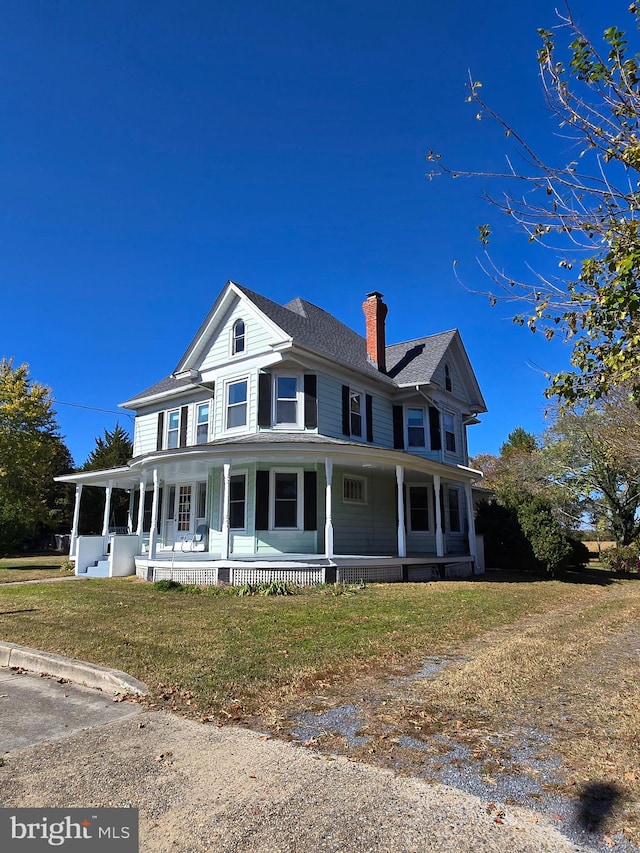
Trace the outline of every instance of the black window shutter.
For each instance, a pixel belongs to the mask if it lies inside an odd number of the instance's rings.
[[[372,395],[366,394],[365,400],[366,402],[366,438],[367,442],[373,442],[373,400]]]
[[[269,471],[257,470],[256,475],[255,517],[255,526],[256,530],[268,530],[269,508]]]
[[[317,475],[315,471],[304,471],[304,510],[303,514],[304,518],[303,530],[317,530]]]
[[[259,373],[258,396],[258,427],[269,428],[271,425],[271,374],[267,373]]]
[[[350,405],[349,385],[342,385],[342,425],[343,435],[350,436]]]
[[[184,448],[187,444],[187,430],[188,410],[188,406],[182,406],[180,413],[180,423],[179,446]]]
[[[157,435],[157,450],[163,450],[164,421],[164,417],[165,415],[164,411],[158,412]]]
[[[161,533],[162,516],[163,498],[163,488],[159,486],[158,495],[157,518],[157,524],[156,526],[158,535]]]
[[[317,376],[314,374],[304,374],[304,425],[306,429],[315,429],[318,425],[317,400]]]
[[[430,442],[431,450],[440,450],[442,447],[440,425],[440,418],[439,411],[434,407],[429,407]]]
[[[393,426],[394,448],[397,449],[404,449],[404,428],[403,407],[400,405],[393,405]]]

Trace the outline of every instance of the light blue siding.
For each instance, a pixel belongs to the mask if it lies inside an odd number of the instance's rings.
[[[343,500],[343,475],[351,473],[363,476],[363,469],[350,469],[336,466],[333,473],[333,504],[332,509],[334,533],[334,549],[336,554],[353,555],[372,555],[381,556],[397,554],[397,531],[395,519],[395,476],[390,473],[373,473],[367,476],[367,505],[347,503]]]
[[[238,299],[222,319],[213,335],[201,362],[197,365],[200,370],[205,370],[221,367],[241,358],[253,357],[270,351],[270,345],[274,340],[273,333],[269,327],[255,318],[253,312],[247,309],[247,304]],[[231,354],[231,340],[233,325],[240,318],[245,324],[245,348],[244,352],[235,356]]]

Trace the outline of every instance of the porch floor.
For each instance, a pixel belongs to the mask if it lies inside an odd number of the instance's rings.
[[[320,554],[281,554],[229,557],[223,560],[219,554],[207,552],[180,553],[166,552],[160,552],[153,558],[146,556],[135,556],[136,569],[145,569],[154,567],[167,568],[213,569],[231,567],[235,568],[268,569],[278,568],[295,570],[300,569],[333,567],[345,568],[421,566],[440,566],[474,562],[474,558],[468,555],[457,555],[433,556],[429,555],[404,557],[384,555],[376,556],[348,555],[335,555],[330,558]]]

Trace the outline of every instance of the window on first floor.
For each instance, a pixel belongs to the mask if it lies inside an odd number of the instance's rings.
[[[445,437],[445,447],[448,452],[456,452],[455,418],[454,414],[451,412],[445,412],[443,418]]]
[[[430,517],[430,487],[426,485],[409,485],[407,491],[408,495],[408,510],[409,530],[413,532],[428,532],[431,530]]]
[[[352,503],[367,504],[367,480],[363,477],[355,475],[345,475],[343,477],[343,502],[348,503]]]
[[[449,530],[451,532],[462,532],[461,523],[460,498],[460,491],[457,487],[449,485],[447,488],[447,500],[448,508]]]
[[[272,509],[272,529],[301,529],[301,490],[300,485],[301,473],[295,469],[287,471],[272,471]]]
[[[230,477],[229,491],[230,507],[230,529],[246,529],[246,473],[240,474],[235,474]]]
[[[248,383],[245,379],[233,382],[230,382],[227,387],[227,401],[226,424],[226,429],[233,429],[246,426],[247,422],[247,395]]]
[[[407,439],[407,447],[426,448],[426,418],[424,408],[407,408],[406,413]]]

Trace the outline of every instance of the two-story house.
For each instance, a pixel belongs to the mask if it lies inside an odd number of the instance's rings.
[[[71,552],[78,573],[113,575],[134,573],[148,579],[170,578],[194,583],[242,583],[285,578],[298,582],[422,579],[470,574],[477,562],[471,485],[481,475],[468,467],[466,429],[487,409],[457,329],[387,346],[385,339],[386,307],[379,292],[370,293],[363,304],[367,334],[363,337],[317,306],[299,298],[282,306],[233,282],[228,282],[171,375],[120,405],[135,412],[134,455],[126,467],[58,478],[77,485]],[[83,484],[106,488],[103,535],[77,537]],[[129,530],[109,530],[110,495],[114,487],[130,490]]]

